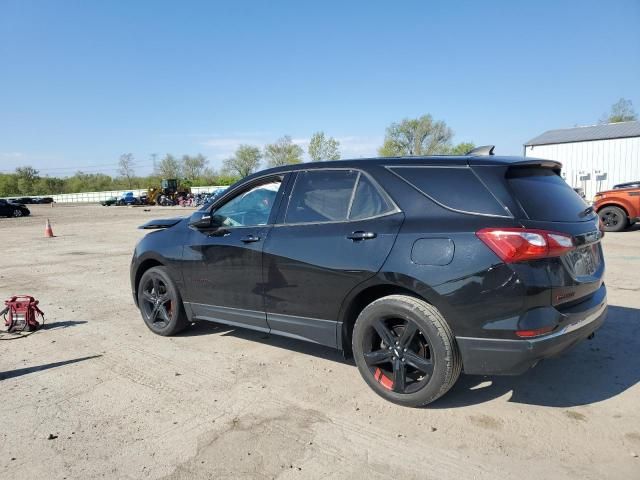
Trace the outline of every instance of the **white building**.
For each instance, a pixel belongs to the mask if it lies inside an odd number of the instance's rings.
[[[563,165],[562,175],[570,186],[583,188],[587,199],[592,199],[596,192],[612,188],[614,185],[634,181],[640,181],[640,121],[627,122],[580,127],[566,129],[550,130],[528,141],[524,146],[524,156],[533,157],[560,161]]]

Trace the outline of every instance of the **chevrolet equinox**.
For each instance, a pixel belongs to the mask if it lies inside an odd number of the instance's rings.
[[[174,335],[195,321],[210,321],[330,346],[352,355],[365,382],[381,397],[404,406],[422,406],[434,401],[451,389],[460,374],[515,375],[591,336],[604,321],[607,307],[599,218],[560,177],[561,164],[554,161],[492,156],[487,149],[483,155],[382,158],[309,163],[280,167],[253,174],[232,186],[215,202],[187,218],[153,220],[140,228],[155,229],[137,244],[130,267],[133,296],[148,328],[158,335]]]

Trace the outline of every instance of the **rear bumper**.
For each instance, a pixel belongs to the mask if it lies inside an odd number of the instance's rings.
[[[468,374],[491,375],[515,375],[523,373],[543,359],[558,355],[574,346],[588,337],[604,323],[607,311],[606,295],[597,305],[583,311],[566,314],[567,319],[558,331],[539,338],[524,340],[494,339],[486,338],[460,337],[456,338],[462,356],[464,372]]]

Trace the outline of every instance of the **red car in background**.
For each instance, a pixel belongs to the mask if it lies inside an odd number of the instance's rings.
[[[630,182],[626,184],[616,185],[613,189],[597,193],[594,199],[594,208],[601,220],[603,230],[610,232],[618,232],[623,230],[629,226],[640,220],[640,182]]]

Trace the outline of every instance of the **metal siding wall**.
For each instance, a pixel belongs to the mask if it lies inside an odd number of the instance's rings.
[[[563,165],[563,176],[570,186],[584,188],[588,200],[592,198],[597,191],[609,189],[615,184],[638,180],[640,180],[640,136],[635,138],[613,139],[561,144],[533,146],[526,147],[525,152],[526,156],[560,161]],[[606,174],[606,178],[598,182],[596,177],[597,170]],[[591,179],[583,181],[579,179],[581,171],[583,175],[589,175]]]

